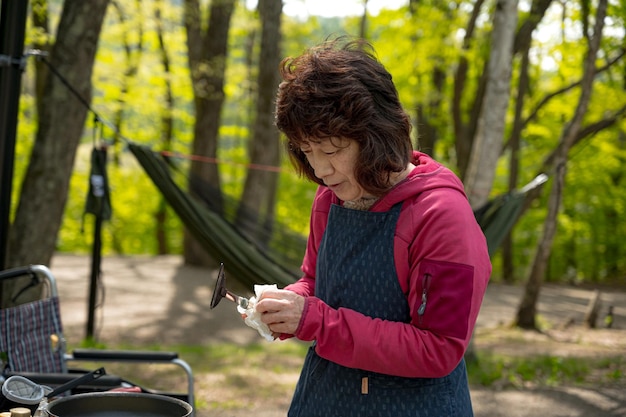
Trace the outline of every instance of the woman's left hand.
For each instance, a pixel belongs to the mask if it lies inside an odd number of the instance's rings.
[[[299,324],[304,307],[304,297],[287,290],[265,290],[256,305],[256,309],[261,315],[261,320],[276,334],[295,334]]]

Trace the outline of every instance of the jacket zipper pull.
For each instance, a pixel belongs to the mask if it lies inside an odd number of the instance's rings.
[[[417,313],[419,317],[420,324],[422,323],[422,319],[426,309],[428,298],[428,289],[430,282],[430,278],[431,278],[430,274],[425,274],[423,281],[423,288],[422,292],[421,303],[418,309]]]
[[[422,298],[421,303],[419,307],[417,312],[419,316],[422,316],[424,313],[426,308],[427,302],[427,291],[425,288],[422,293]]]

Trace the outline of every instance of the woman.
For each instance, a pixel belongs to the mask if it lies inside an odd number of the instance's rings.
[[[280,290],[263,292],[256,309],[275,336],[312,341],[289,411],[289,416],[469,416],[473,415],[463,355],[470,340],[491,271],[486,242],[466,198],[462,183],[452,172],[424,154],[412,150],[409,118],[402,108],[392,78],[375,57],[370,45],[362,41],[345,42],[340,38],[315,47],[296,58],[286,58],[281,65],[282,82],[278,89],[275,123],[287,138],[288,152],[298,172],[320,185],[312,207],[309,239],[302,266],[303,276],[299,281]]]

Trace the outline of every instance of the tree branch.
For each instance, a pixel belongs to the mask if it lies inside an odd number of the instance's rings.
[[[567,92],[576,87],[580,86],[582,80],[579,80],[571,84],[555,91],[545,96],[537,105],[527,118],[523,122],[523,126],[525,126],[529,123],[534,120],[538,113],[540,109],[548,103],[552,99],[562,94]],[[617,56],[608,62],[603,66],[596,69],[595,74],[596,76],[601,73],[607,70],[622,59],[626,53],[626,50],[622,48]]]

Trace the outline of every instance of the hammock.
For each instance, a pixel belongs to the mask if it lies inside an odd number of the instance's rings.
[[[492,256],[500,246],[503,240],[516,223],[520,215],[527,192],[546,182],[548,177],[544,174],[540,174],[529,183],[521,189],[497,196],[478,209],[474,210],[474,214],[482,230],[486,237],[489,255]]]
[[[237,230],[236,226],[230,223],[221,215],[211,208],[211,204],[206,204],[183,191],[172,179],[169,167],[161,155],[144,146],[129,143],[129,148],[153,182],[190,232],[214,259],[223,263],[234,279],[251,287],[255,284],[277,284],[282,287],[293,282],[299,277],[299,272],[289,267],[276,256],[270,256],[266,245],[257,244]],[[546,174],[541,174],[521,189],[495,197],[473,212],[486,237],[489,255],[493,255],[519,218],[526,193],[547,181]]]
[[[159,154],[144,146],[129,143],[129,148],[165,199],[188,229],[208,253],[216,260],[225,264],[225,268],[232,274],[234,279],[250,287],[256,284],[276,284],[280,287],[293,283],[297,279],[298,275],[275,262],[239,232],[221,216],[208,208],[180,188],[171,177],[169,167]]]

